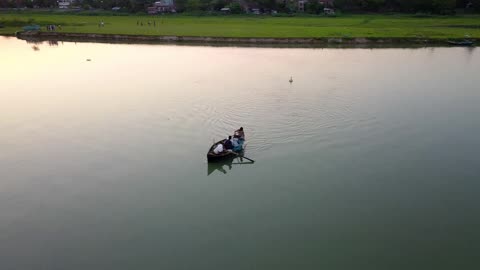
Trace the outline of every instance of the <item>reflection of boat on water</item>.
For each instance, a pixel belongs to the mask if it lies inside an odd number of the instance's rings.
[[[224,167],[226,165],[227,165],[229,170],[231,170],[233,161],[236,158],[230,158],[228,159],[224,159],[223,161],[215,162],[208,162],[208,171],[207,175],[209,175],[213,173],[213,172],[217,170],[225,174],[227,173],[227,172]]]
[[[222,160],[215,162],[208,162],[207,164],[208,172],[207,170],[207,175],[209,175],[218,170],[224,174],[228,173],[227,172],[226,168],[228,167],[228,171],[232,169],[233,165],[239,165],[254,164],[254,162],[250,161],[244,161],[243,154],[243,150],[241,155],[235,156],[231,156]],[[224,166],[227,165],[227,167]]]

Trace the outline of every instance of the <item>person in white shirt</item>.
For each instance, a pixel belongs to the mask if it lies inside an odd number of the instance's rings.
[[[216,154],[218,154],[224,151],[224,148],[222,143],[220,143],[214,148],[213,152]]]

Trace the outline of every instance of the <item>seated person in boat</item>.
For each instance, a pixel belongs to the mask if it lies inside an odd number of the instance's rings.
[[[243,127],[239,127],[241,128],[237,130],[234,132],[234,137],[237,138],[244,140],[245,140],[245,135],[243,129]]]
[[[233,151],[238,152],[242,150],[243,146],[243,140],[236,138],[232,138]]]
[[[218,143],[216,147],[214,149],[214,151],[213,149],[214,154],[219,154],[223,152],[224,151],[224,147],[222,143]]]
[[[230,150],[234,148],[232,141],[232,136],[229,136],[227,140],[225,140],[224,145],[226,150]]]
[[[231,139],[231,140],[233,147],[234,151],[239,145],[239,142],[237,137],[236,139],[235,137]]]

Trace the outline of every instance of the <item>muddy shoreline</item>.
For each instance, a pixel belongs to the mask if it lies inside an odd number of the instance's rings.
[[[200,44],[204,44],[224,46],[267,46],[304,47],[412,47],[435,46],[448,46],[447,40],[460,40],[458,39],[408,38],[328,38],[241,38],[219,37],[172,36],[156,36],[134,35],[100,34],[74,33],[50,32],[17,32],[16,36],[20,39],[33,42],[38,41],[63,41],[86,42],[128,43],[140,43],[153,44],[157,43]],[[480,39],[473,39],[477,44]]]

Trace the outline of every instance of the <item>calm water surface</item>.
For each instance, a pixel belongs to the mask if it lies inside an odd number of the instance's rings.
[[[373,49],[296,49],[94,44],[90,43],[31,44],[12,38],[0,38],[0,269],[297,269],[478,269],[480,265],[480,50],[465,48]],[[206,152],[213,141],[223,138],[240,126],[245,127],[248,143],[246,156],[258,161],[252,165],[237,165],[209,168],[206,162]]]

